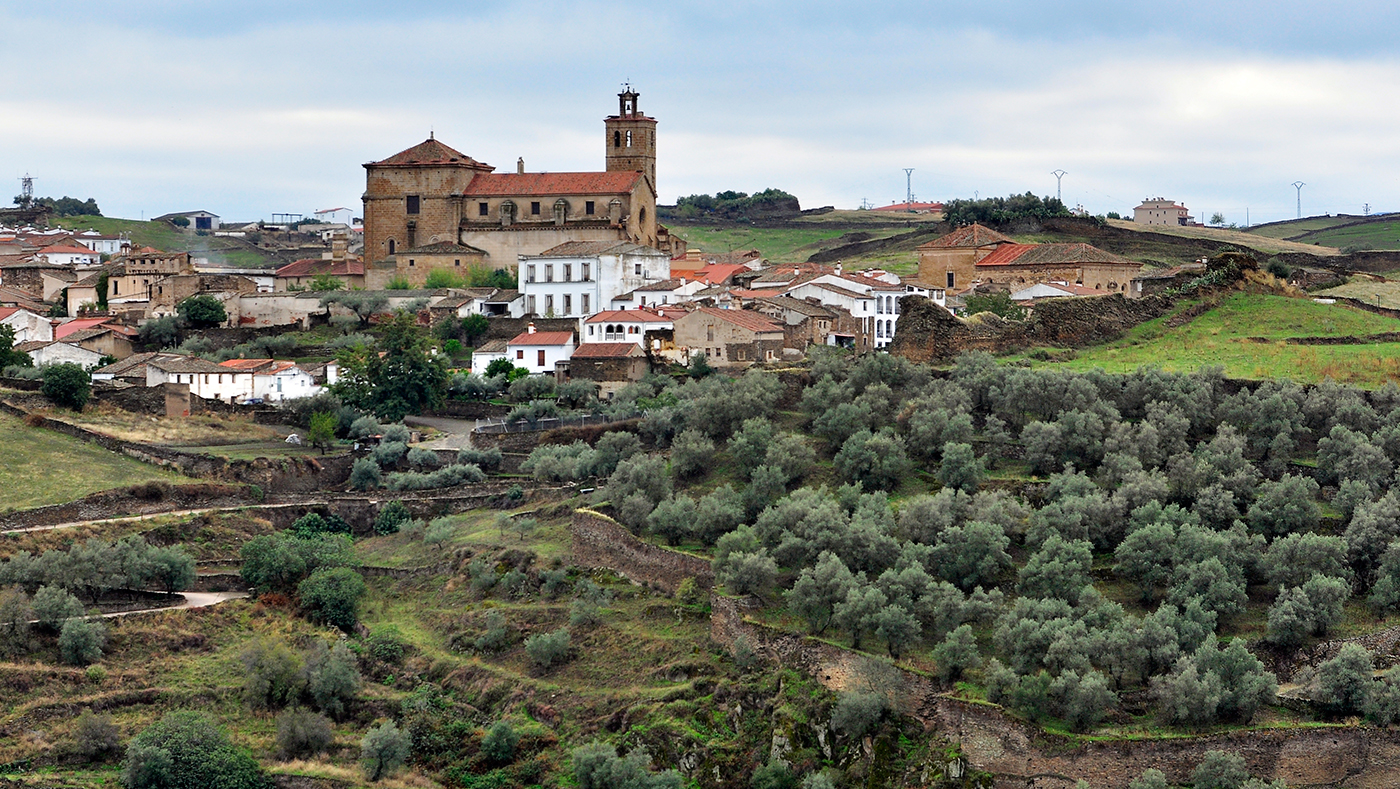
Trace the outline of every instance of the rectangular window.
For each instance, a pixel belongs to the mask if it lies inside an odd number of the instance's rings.
[[[572,281],[572,264],[563,264],[562,268],[563,272],[563,281]]]
[[[536,277],[535,266],[532,264],[526,267],[526,283],[532,283],[536,281]]]
[[[952,272],[948,272],[946,275],[946,288],[950,289],[955,287],[955,274]]]
[[[567,316],[572,313],[572,296],[566,293],[563,297],[563,315]]]
[[[410,195],[406,197],[406,213],[412,215],[420,214],[420,198],[416,195]]]
[[[643,272],[641,263],[636,263],[634,266],[634,271],[635,275],[641,275]]]
[[[478,205],[478,216],[485,217],[489,216],[489,206],[487,202],[480,202]]]
[[[531,215],[540,215],[540,202],[536,201],[531,202]]]
[[[595,201],[585,201],[585,215],[594,215],[595,211]]]
[[[454,265],[460,268],[461,264],[461,263],[460,259],[454,259]]]
[[[590,294],[581,294],[581,312],[584,314],[590,314]]]
[[[534,314],[536,311],[536,298],[533,294],[527,298],[527,312]]]
[[[545,295],[545,311],[548,316],[554,313],[554,295]]]
[[[554,282],[553,271],[553,264],[546,264],[544,267],[545,282]]]
[[[516,351],[516,356],[517,360],[524,360],[524,353],[523,349]]]
[[[545,367],[546,357],[546,350],[537,350],[537,366],[541,367]]]
[[[415,267],[417,262],[413,259],[409,259],[409,266],[411,267]]]
[[[590,264],[586,263],[581,263],[581,281],[591,281],[590,268]]]

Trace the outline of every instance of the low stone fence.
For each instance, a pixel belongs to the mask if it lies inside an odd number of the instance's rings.
[[[175,485],[164,483],[147,483],[139,485],[96,493],[71,502],[0,514],[0,530],[13,530],[49,526],[65,523],[141,515],[151,515],[174,511],[220,507],[233,507],[253,503],[248,488],[241,485],[206,483]]]
[[[710,562],[705,558],[662,548],[645,543],[616,521],[592,510],[575,510],[571,526],[573,561],[577,566],[607,568],[640,585],[673,595],[684,578],[693,578],[698,587],[708,589],[715,584]]]

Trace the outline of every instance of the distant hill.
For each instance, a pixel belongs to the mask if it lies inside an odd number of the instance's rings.
[[[1391,213],[1368,216],[1344,215],[1314,217],[1271,223],[1252,228],[1247,232],[1308,245],[1331,246],[1346,252],[1370,250],[1400,250],[1400,214]]]

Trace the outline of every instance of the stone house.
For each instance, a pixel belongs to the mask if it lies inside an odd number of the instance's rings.
[[[1154,199],[1146,199],[1138,206],[1134,208],[1134,222],[1138,224],[1170,226],[1186,226],[1192,224],[1194,220],[1185,206],[1177,204],[1172,200],[1158,197]]]
[[[284,292],[307,289],[316,278],[327,275],[342,283],[342,289],[366,289],[366,273],[364,264],[354,260],[302,259],[276,269],[274,292]]]
[[[40,249],[36,254],[37,258],[51,265],[73,267],[98,265],[101,261],[101,254],[85,246],[75,243],[61,243]]]
[[[755,299],[753,310],[769,318],[784,329],[784,348],[801,353],[811,345],[829,345],[867,351],[872,346],[862,322],[843,309],[821,305],[813,301],[782,296]]]
[[[54,333],[53,326],[49,318],[21,307],[0,307],[0,324],[12,327],[15,334],[14,340],[16,344],[33,341],[50,341],[54,339]]]
[[[481,269],[486,267],[486,252],[477,248],[448,241],[444,241],[416,247],[399,252],[393,266],[376,265],[367,270],[367,286],[371,289],[383,289],[388,283],[385,279],[385,272],[390,273],[389,280],[398,279],[416,288],[425,286],[430,271],[437,269],[444,269],[465,279],[473,268]]]
[[[611,304],[612,309],[627,309],[633,307],[654,307],[684,303],[690,301],[694,296],[708,287],[705,281],[680,277],[674,277],[663,281],[646,284],[626,293],[613,297]],[[669,264],[674,266],[674,260]]]
[[[994,283],[1013,288],[1047,281],[1058,280],[1116,292],[1126,289],[1130,280],[1142,270],[1142,264],[1083,243],[1022,244],[980,225],[972,224],[958,229],[949,234],[920,246],[918,280],[923,283],[942,284],[949,290],[962,290],[976,283]]]
[[[471,359],[471,373],[482,376],[486,376],[486,371],[490,364],[498,359],[507,359],[509,354],[509,350],[506,340],[489,340],[474,350]]]
[[[605,170],[601,172],[527,172],[522,158],[513,173],[495,173],[495,169],[432,138],[385,159],[365,164],[367,185],[364,194],[365,259],[371,263],[392,258],[400,274],[408,265],[398,257],[406,251],[446,242],[481,250],[487,267],[513,269],[521,255],[535,255],[569,241],[627,242],[674,251],[684,244],[656,224],[655,121],[638,110],[638,94],[629,88],[619,95],[619,114],[605,118]]]
[[[569,373],[571,378],[593,381],[600,386],[599,398],[611,399],[616,393],[629,384],[641,380],[648,372],[649,364],[646,354],[639,345],[633,342],[599,342],[581,344],[571,356]]]
[[[275,402],[313,396],[323,391],[310,372],[303,369],[294,362],[269,359],[230,359],[219,364],[231,371],[251,373],[251,389],[242,401],[251,399],[266,402]]]
[[[758,362],[774,361],[781,358],[785,340],[783,327],[757,312],[746,310],[727,310],[710,307],[702,307],[674,319],[674,333],[676,347],[688,349],[690,357],[700,354],[706,356],[710,364],[717,367],[746,367]]]
[[[146,375],[145,386],[150,387],[167,383],[188,384],[190,393],[206,399],[215,399],[231,403],[241,402],[249,397],[254,389],[252,373],[230,369],[198,357],[163,353],[144,360]]]
[[[33,341],[16,345],[14,349],[28,354],[35,366],[42,366],[69,363],[77,365],[89,370],[94,369],[105,356],[101,354],[68,341]]]
[[[112,324],[100,324],[60,335],[56,331],[56,339],[75,344],[104,356],[108,356],[120,360],[132,355],[134,348],[133,343],[137,336],[138,331],[129,327]]]

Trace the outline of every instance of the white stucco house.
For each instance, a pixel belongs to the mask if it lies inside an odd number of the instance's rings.
[[[235,403],[245,401],[253,389],[253,373],[229,369],[207,360],[191,356],[167,356],[162,354],[145,361],[147,387],[168,383],[184,383],[189,385],[191,394],[207,399],[214,399]]]
[[[52,323],[49,318],[20,307],[0,307],[0,325],[6,325],[12,327],[15,333],[14,342],[18,344],[33,341],[50,341],[54,339]]]
[[[575,344],[574,333],[570,331],[558,332],[538,332],[531,323],[528,329],[515,337],[507,343],[507,357],[515,367],[527,369],[531,374],[554,373],[556,363],[567,360],[571,357]]]
[[[43,248],[35,256],[51,265],[74,267],[85,266],[95,266],[101,264],[101,253],[80,244],[59,244]]]
[[[15,345],[15,349],[28,354],[36,367],[69,363],[78,365],[88,370],[96,368],[105,356],[97,352],[80,346],[75,343],[59,341],[34,341]]]
[[[538,255],[519,257],[518,288],[524,300],[524,313],[552,317],[585,317],[608,308],[616,297],[653,283],[671,280],[669,255],[662,251],[628,242],[606,241],[587,241],[561,244]]]
[[[647,309],[607,310],[581,320],[579,339],[581,344],[600,343],[633,342],[645,348],[644,339],[649,331],[672,331],[674,327],[673,319],[662,313]],[[685,314],[683,309],[673,309],[673,313]]]
[[[311,373],[298,366],[295,362],[266,359],[230,359],[218,365],[234,372],[251,373],[251,390],[238,401],[259,400],[266,402],[278,402],[312,396],[324,391],[323,387],[318,385]]]

